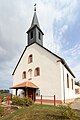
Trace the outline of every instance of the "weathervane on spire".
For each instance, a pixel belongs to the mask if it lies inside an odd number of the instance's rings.
[[[36,2],[34,5],[34,12],[36,12]]]

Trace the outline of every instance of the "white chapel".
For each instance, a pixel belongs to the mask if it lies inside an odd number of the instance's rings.
[[[40,27],[36,12],[36,8],[35,6],[34,13],[31,25],[27,32],[27,39],[28,43],[23,52],[21,56],[16,65],[15,69],[14,69],[12,74],[13,78],[13,86],[9,88],[13,89],[13,93],[14,95],[18,95],[19,91],[22,90],[24,94],[24,96],[29,96],[27,97],[33,96],[31,97],[34,102],[39,102],[41,99],[41,94],[43,97],[43,102],[49,103],[53,103],[53,98],[52,96],[56,95],[56,102],[58,103],[62,103],[69,102],[73,100],[75,96],[75,87],[74,80],[75,76],[73,72],[72,72],[70,68],[67,64],[64,59],[54,53],[51,52],[51,51],[44,47],[43,42],[43,36],[44,34]]]

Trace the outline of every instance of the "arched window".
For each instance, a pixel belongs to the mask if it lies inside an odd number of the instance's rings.
[[[31,31],[31,40],[33,37],[33,31]]]
[[[40,68],[38,67],[36,68],[35,68],[34,72],[34,76],[39,76],[40,74]]]
[[[69,75],[67,73],[67,88],[69,88]]]
[[[25,79],[26,77],[26,72],[25,70],[22,74],[22,79]]]
[[[74,85],[73,79],[71,79],[72,83],[72,90],[75,88],[73,87]]]
[[[29,69],[28,72],[28,80],[31,80],[32,78],[32,69]]]
[[[41,35],[39,31],[38,33],[38,37],[41,41]]]
[[[31,63],[32,63],[33,59],[32,53],[30,56],[29,54],[28,60],[28,64]]]

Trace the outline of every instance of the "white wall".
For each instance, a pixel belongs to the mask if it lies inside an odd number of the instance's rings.
[[[20,62],[15,72],[13,77],[14,81],[13,85],[15,85],[23,82],[28,81],[28,80],[28,76],[26,79],[22,79],[22,75],[23,71],[26,71],[27,74],[28,72],[29,71],[27,70],[32,69],[32,80],[29,80],[30,82],[32,82],[39,87],[40,91],[40,94],[47,96],[51,96],[56,95],[56,98],[59,100],[64,99],[63,94],[63,74],[62,63],[58,62],[57,63],[58,58],[53,55],[49,52],[44,49],[35,43],[36,44],[33,44],[27,48],[26,52],[24,53],[23,57]],[[73,96],[72,90],[70,85],[70,89],[67,89],[67,82],[66,84],[67,79],[66,75],[68,70],[64,69],[64,74],[65,80],[64,78],[65,84],[65,89],[66,99],[74,97]],[[36,67],[40,67],[40,76],[34,77],[34,70]],[[28,56],[31,54],[33,54],[33,62],[29,64],[28,63]],[[71,80],[72,76],[69,73],[70,78]]]
[[[74,82],[74,78],[64,66],[64,65],[60,63],[61,69],[61,79],[62,85],[61,83],[62,87],[61,85],[62,91],[62,100],[66,99],[70,99],[75,98],[75,84],[73,82],[73,91],[72,88],[72,83],[71,79],[73,79]],[[69,76],[69,88],[67,88],[67,73]]]

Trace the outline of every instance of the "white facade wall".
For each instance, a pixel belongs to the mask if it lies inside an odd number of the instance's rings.
[[[30,69],[32,69],[32,80],[29,80],[31,82],[38,86],[40,90],[40,94],[44,96],[52,96],[56,95],[56,99],[59,100],[64,100],[63,87],[63,72],[62,63],[56,61],[60,60],[55,56],[53,55],[52,54],[35,43],[31,45],[30,45],[25,52],[15,72],[13,78],[14,82],[13,80],[13,85],[16,85],[26,81],[28,81],[28,71]],[[64,68],[64,76],[65,92],[65,98],[68,99],[73,98],[74,94],[74,90],[71,89],[71,85],[72,85],[70,81],[70,87],[68,90],[67,86],[67,82],[66,84],[67,78],[67,74],[66,76],[67,72],[69,75],[69,79],[73,78],[69,72],[68,72],[66,68]],[[36,67],[40,67],[40,76],[35,77],[34,74],[34,70]],[[33,56],[33,62],[29,64],[28,63],[28,57],[31,53]],[[22,75],[23,71],[26,71],[27,75],[27,78],[26,79],[22,79]],[[51,97],[46,97],[49,99],[54,99]]]
[[[61,87],[62,91],[61,89],[62,93],[62,100],[66,99],[65,100],[76,98],[75,97],[75,87],[74,78],[70,73],[64,66],[64,65],[60,63],[61,69],[61,84],[62,82],[61,86],[62,85]],[[69,88],[67,88],[67,73],[69,76]],[[73,80],[73,91],[72,88],[72,78]]]

